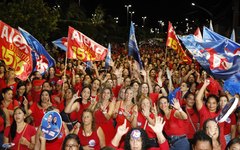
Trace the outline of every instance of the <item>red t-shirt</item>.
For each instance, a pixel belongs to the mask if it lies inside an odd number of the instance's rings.
[[[174,114],[176,110],[171,110],[170,115],[170,117],[168,118],[165,116],[163,117],[166,122],[164,126],[164,130],[168,136],[169,136],[173,135],[178,136],[186,134],[185,127],[186,129],[184,120],[178,119],[174,116]]]
[[[158,96],[159,98],[159,93],[150,93],[149,96],[152,101],[152,104],[155,104],[153,103],[157,104]]]
[[[3,120],[2,116],[0,116],[0,132],[4,131],[4,118]]]
[[[11,101],[7,107],[8,110],[10,110],[14,111],[15,108],[19,106],[19,104],[17,100],[12,100],[12,103]],[[13,116],[10,115],[10,124],[12,124],[13,120]],[[1,107],[3,108],[4,106],[2,103]]]
[[[36,131],[34,127],[28,124],[27,123],[25,127],[20,133],[16,132],[15,138],[11,141],[9,142],[15,143],[15,147],[14,145],[11,149],[13,150],[17,150],[18,149],[18,145],[21,144],[20,145],[19,150],[28,150],[30,149],[26,146],[19,143],[20,142],[19,141],[22,136],[28,140],[30,142],[31,142],[31,138],[36,135]],[[6,128],[4,132],[4,136],[6,137],[9,137],[10,133],[10,126],[6,127]]]
[[[92,131],[92,134],[89,136],[84,136],[84,132],[82,128],[81,127],[78,133],[78,136],[80,140],[80,144],[81,146],[85,146],[89,145],[89,147],[94,148],[96,150],[100,150],[100,141],[97,134],[97,129],[96,131]]]
[[[137,126],[144,129],[148,135],[149,138],[156,138],[156,135],[152,129],[149,125],[149,122],[148,124],[146,117],[141,113],[143,112],[138,112],[137,122]],[[150,118],[154,119],[154,115],[152,112],[150,115]],[[146,122],[147,123],[146,126],[145,130],[144,128]]]
[[[194,134],[195,134],[196,131],[195,130],[195,129],[197,130],[198,130],[200,124],[199,123],[200,120],[199,115],[198,113],[193,110],[195,109],[186,109],[186,112],[188,116],[187,120],[185,120],[186,128],[186,134],[188,139],[192,139]],[[191,119],[191,121],[190,121],[190,117]],[[193,122],[191,123],[191,122],[192,121]],[[194,124],[192,125],[192,124],[193,123]],[[193,125],[194,125],[194,126],[193,128]],[[194,128],[195,127],[196,128],[194,129]]]
[[[31,105],[30,109],[32,112],[31,116],[33,117],[34,125],[35,127],[39,127],[41,124],[41,122],[45,112],[46,111],[38,106],[38,103],[35,102]]]
[[[65,129],[63,125],[62,124],[61,130],[58,136],[54,139],[50,141],[47,141],[46,144],[46,150],[52,150],[56,149],[56,150],[61,148],[62,146],[62,144],[66,136],[65,131]]]
[[[233,112],[229,117],[229,119],[228,117],[229,121],[225,121],[224,124],[224,135],[230,134],[231,132],[231,126],[233,125],[237,125],[236,116]]]

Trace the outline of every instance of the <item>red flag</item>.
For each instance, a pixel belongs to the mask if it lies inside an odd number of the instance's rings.
[[[0,46],[1,50],[0,57],[5,63],[8,66],[15,70],[15,73],[18,78],[22,80],[26,80],[31,73],[32,71],[32,62],[31,49],[27,44],[27,43],[18,30],[15,29],[1,21],[0,22]]]
[[[192,62],[191,58],[187,56],[187,55],[183,49],[176,35],[172,25],[170,21],[169,22],[168,31],[168,35],[167,39],[166,46],[171,48],[175,50],[180,56],[180,57],[183,61],[187,63],[191,63]]]
[[[202,36],[199,26],[194,33],[195,36],[200,40],[202,40]]]
[[[68,43],[67,54],[67,58],[74,59],[78,59],[84,61],[98,61],[105,60],[106,55],[108,51],[107,48],[104,47],[94,41],[80,32],[71,27],[69,27],[68,34]]]

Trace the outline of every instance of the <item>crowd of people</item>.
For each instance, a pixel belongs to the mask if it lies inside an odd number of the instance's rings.
[[[240,149],[240,107],[237,107],[225,122],[219,123],[215,119],[230,99],[234,97],[239,97],[240,90],[235,95],[231,95],[229,91],[224,91],[222,87],[223,83],[215,79],[210,75],[193,59],[191,65],[182,61],[175,51],[171,50],[165,51],[165,49],[158,47],[142,46],[140,50],[144,68],[140,69],[138,63],[131,57],[125,55],[124,47],[112,46],[114,50],[112,53],[112,60],[108,68],[105,67],[105,61],[93,62],[89,65],[79,60],[69,60],[65,61],[65,55],[56,55],[56,65],[49,68],[47,72],[42,74],[38,71],[33,71],[27,81],[22,81],[16,77],[14,70],[10,68],[1,60],[0,67],[0,145],[7,144],[11,145],[10,149],[23,150],[35,149],[36,150],[50,150],[58,148],[64,150],[73,149],[96,150],[105,149],[146,150],[144,149],[177,150],[235,150]],[[61,115],[62,123],[58,136],[52,140],[46,140],[44,133],[41,129],[43,116],[49,111],[56,111]],[[170,101],[169,94],[179,88],[174,99]]]

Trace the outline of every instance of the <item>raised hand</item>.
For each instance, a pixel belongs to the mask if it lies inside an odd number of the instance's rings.
[[[157,116],[155,120],[155,125],[154,126],[150,124],[149,125],[155,133],[156,135],[157,133],[157,135],[162,133],[164,125],[165,125],[165,122],[163,118],[159,116]]]
[[[127,122],[127,120],[125,119],[123,124],[119,126],[117,130],[117,134],[121,135],[122,136],[128,132],[129,127],[126,126]]]
[[[177,110],[181,109],[181,107],[178,99],[174,98],[173,101],[173,102],[172,106]]]

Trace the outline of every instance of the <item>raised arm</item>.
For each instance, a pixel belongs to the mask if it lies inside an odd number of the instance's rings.
[[[203,100],[204,92],[207,87],[210,83],[210,80],[205,79],[204,82],[204,83],[201,88],[197,94],[196,99],[196,104],[197,110],[200,110],[202,108],[203,104]]]
[[[64,111],[66,113],[70,113],[74,111],[79,111],[80,109],[80,107],[79,102],[75,102],[75,100],[79,98],[78,96],[78,92],[75,94],[74,95],[71,100],[65,108]]]

